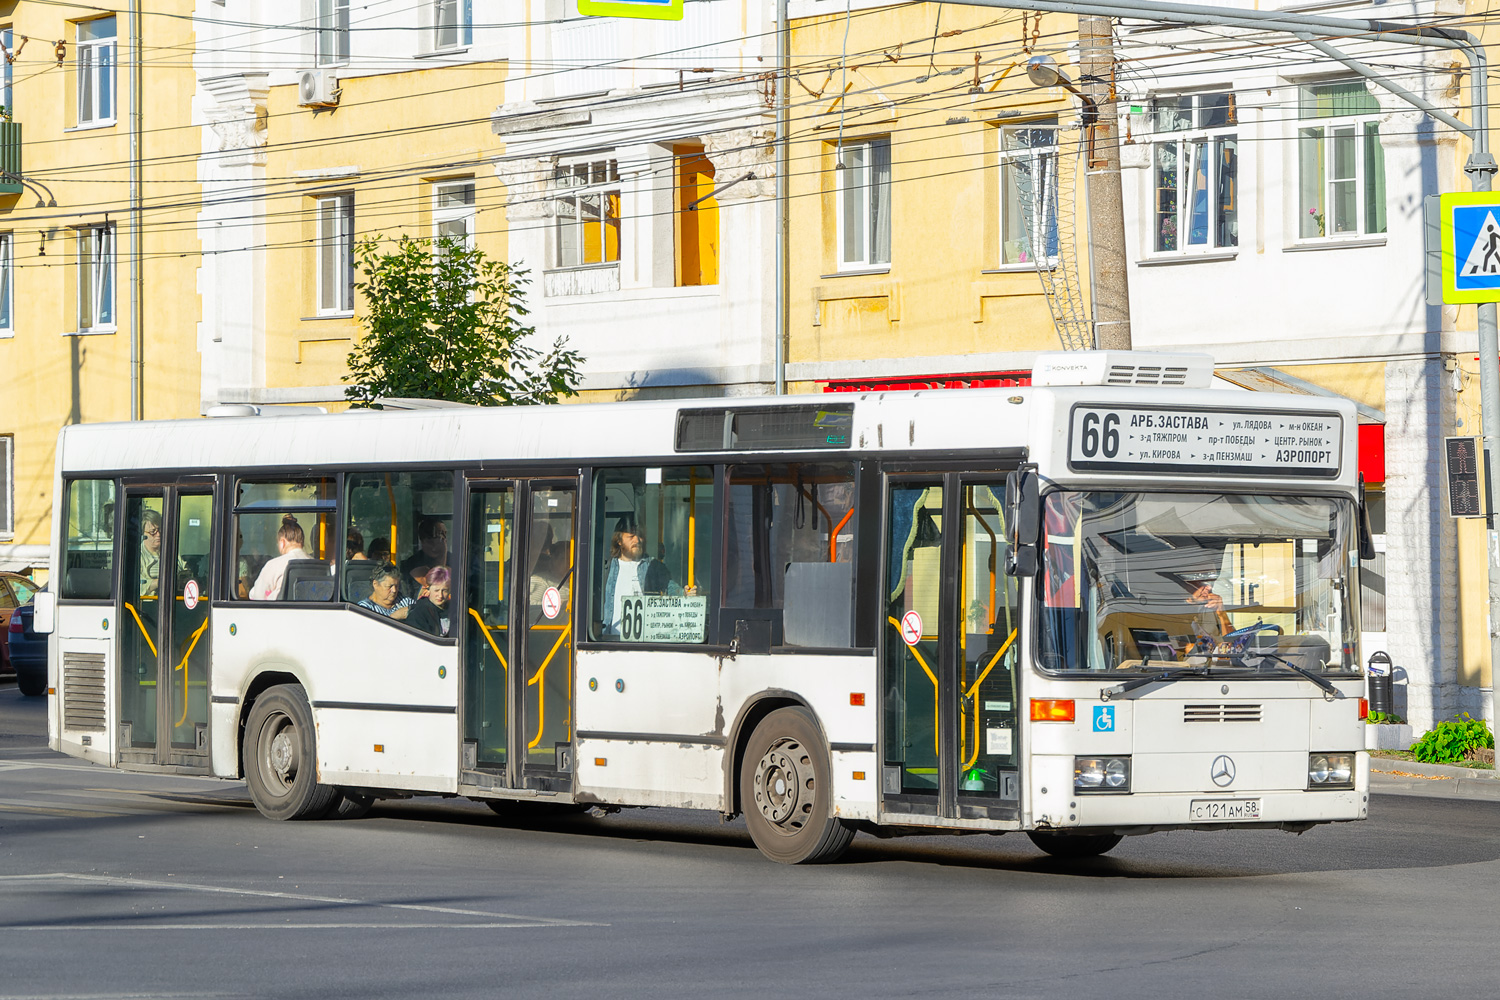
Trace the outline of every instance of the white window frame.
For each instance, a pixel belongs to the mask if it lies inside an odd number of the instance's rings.
[[[438,52],[462,49],[471,45],[473,28],[472,0],[428,0],[428,15],[431,21],[431,51]]]
[[[78,334],[112,333],[117,329],[115,293],[116,281],[116,233],[114,223],[80,227],[76,230],[77,246],[77,321],[76,330]]]
[[[1032,252],[1039,243],[1045,243],[1047,250],[1045,262],[1048,267],[1056,265],[1060,237],[1057,214],[1059,193],[1058,182],[1058,124],[1056,118],[1026,122],[1009,123],[1000,127],[997,181],[999,185],[999,233],[998,268],[1033,269],[1038,264]],[[1034,183],[1031,192],[1031,231],[1027,236],[1027,245],[1017,249],[1015,259],[1007,260],[1007,236],[1010,230],[1007,184],[1008,176],[1019,165],[1026,165],[1033,179],[1041,177],[1043,191],[1039,194]],[[1007,148],[1009,137],[1024,133],[1052,132],[1050,143]],[[1016,224],[1019,231],[1026,228],[1024,218]]]
[[[354,198],[352,193],[341,193],[317,198],[315,212],[316,236],[315,240],[316,312],[317,316],[348,316],[353,314],[354,280],[353,244],[354,240]]]
[[[845,143],[835,147],[835,176],[836,254],[839,271],[888,270],[890,265],[891,229],[891,137],[878,137]],[[885,178],[876,177],[882,150],[884,154]],[[858,235],[857,247],[851,245],[851,239]]]
[[[466,248],[473,249],[475,241],[475,226],[477,213],[475,179],[471,178],[457,178],[432,182],[432,233],[435,253],[438,249],[438,241],[453,234],[444,232],[445,227],[462,224],[462,242]],[[445,196],[458,193],[461,202],[457,204],[445,204]]]
[[[76,22],[75,65],[77,108],[77,125],[92,126],[111,124],[116,120],[117,90],[117,33],[97,38],[84,39],[86,25],[116,20],[112,17]]]
[[[315,50],[315,64],[319,67],[343,65],[350,61],[350,0],[315,0],[316,7]]]
[[[1236,94],[1230,89],[1159,96],[1151,101],[1152,142],[1149,185],[1151,230],[1150,253],[1154,256],[1175,256],[1230,251],[1238,249],[1240,175]],[[1165,152],[1175,158],[1169,235],[1164,202],[1166,188],[1161,177]],[[1232,150],[1234,161],[1230,210],[1226,213],[1220,197],[1225,178],[1224,151]],[[1203,168],[1203,241],[1193,242],[1200,161]],[[1223,121],[1215,121],[1221,111]]]
[[[8,338],[14,336],[14,315],[15,311],[14,290],[14,234],[10,231],[2,231],[0,235],[0,338]]]
[[[554,169],[551,206],[555,220],[553,231],[554,245],[551,257],[555,269],[561,270],[591,267],[618,267],[623,242],[623,225],[618,211],[623,201],[623,186],[619,178],[618,161],[610,154],[564,160]],[[587,227],[597,222],[600,260],[586,260],[584,251]],[[616,209],[615,221],[617,226],[615,257],[608,257],[608,203],[612,195]],[[597,199],[599,209],[594,220],[587,219],[580,207],[587,199]]]
[[[4,508],[0,512],[0,539],[9,540],[14,537],[15,511],[15,459],[14,434],[0,434],[0,500],[4,500]]]
[[[1388,230],[1389,198],[1385,178],[1383,145],[1378,132],[1382,115],[1372,94],[1370,100],[1377,110],[1337,116],[1305,116],[1310,93],[1324,87],[1357,83],[1363,88],[1363,81],[1356,78],[1304,84],[1298,88],[1299,109],[1295,135],[1297,220],[1294,228],[1296,242],[1325,242],[1384,236]],[[1313,132],[1321,133],[1322,150],[1320,204],[1308,205],[1303,175],[1307,142]],[[1333,231],[1339,220],[1332,213],[1337,185],[1351,185],[1354,193],[1354,227]],[[1372,135],[1381,159],[1378,174],[1384,205],[1377,228],[1372,228],[1368,204],[1375,192],[1369,188],[1376,183],[1376,174],[1368,160],[1368,140]],[[1335,132],[1352,132],[1353,154],[1353,175],[1349,177],[1335,177],[1338,166],[1338,142],[1331,138]]]

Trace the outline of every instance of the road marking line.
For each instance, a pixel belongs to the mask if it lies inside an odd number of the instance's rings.
[[[22,875],[0,875],[0,882],[69,880],[136,888],[184,890],[211,893],[368,907],[517,921],[532,921],[538,926],[610,926],[604,923],[540,917],[420,904],[404,904],[266,890],[245,889],[189,883],[165,882],[154,880],[60,872]]]
[[[0,925],[0,932],[28,931],[133,931],[152,930],[175,931],[252,930],[283,930],[354,929],[364,930],[467,929],[508,929],[557,928],[558,922],[524,922],[448,923],[316,923],[274,924],[129,924],[111,925],[89,924],[21,926]],[[608,926],[603,924],[569,923],[563,926],[578,927]]]

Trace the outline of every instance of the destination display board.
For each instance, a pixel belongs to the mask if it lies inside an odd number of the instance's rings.
[[[1176,472],[1195,471],[1233,475],[1333,478],[1339,474],[1343,441],[1343,419],[1339,414],[1284,411],[1215,409],[1144,405],[1121,406],[1085,403],[1074,405],[1070,420],[1068,462],[1073,470],[1117,472],[1134,471]]]

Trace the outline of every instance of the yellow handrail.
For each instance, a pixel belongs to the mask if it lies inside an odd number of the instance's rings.
[[[1005,641],[980,674],[965,696],[965,700],[973,699],[980,685],[994,666],[1014,642],[1018,634],[1018,629],[1013,629]],[[973,767],[979,755],[980,739],[980,704],[975,700],[975,721],[974,752],[962,769],[966,769]]]
[[[921,667],[934,687],[934,749],[935,755],[940,754],[939,744],[938,695],[939,688],[938,681],[934,673],[928,666],[915,645],[909,645],[908,649]],[[888,622],[900,631],[901,625],[899,621],[893,617],[888,616]]]
[[[143,622],[135,608],[129,602],[125,602],[124,607],[131,612],[139,629],[146,640],[154,658],[158,655],[154,642],[144,626]]]
[[[508,672],[508,665],[498,646],[493,639],[489,628],[475,609],[469,608],[469,613],[476,621],[479,625],[484,636],[497,657],[502,666],[502,668]]]
[[[173,670],[181,669],[184,674],[183,684],[184,700],[182,715],[175,725],[179,727],[185,723],[189,712],[188,695],[189,686],[187,668],[188,660],[197,642],[208,626],[209,621],[206,616],[204,621],[191,637],[191,641],[180,663]]]
[[[571,623],[560,635],[532,678],[528,679],[527,685],[538,685],[538,730],[536,736],[528,743],[528,749],[536,747],[543,736],[545,717],[545,684],[540,683],[548,666],[556,653],[566,639],[571,628]]]

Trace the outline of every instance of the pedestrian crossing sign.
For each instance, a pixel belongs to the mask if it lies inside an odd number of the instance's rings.
[[[1441,230],[1443,301],[1450,304],[1500,302],[1500,195],[1492,191],[1441,194]]]

